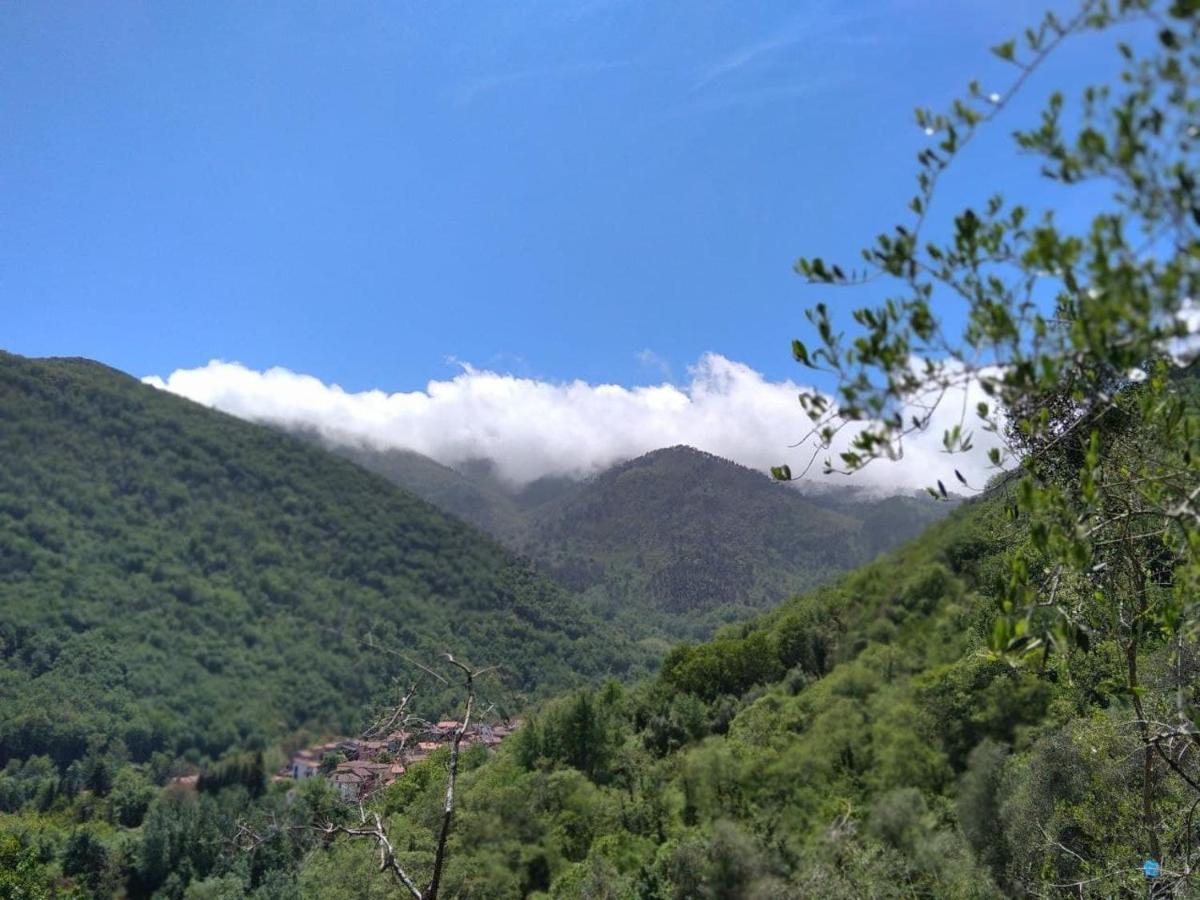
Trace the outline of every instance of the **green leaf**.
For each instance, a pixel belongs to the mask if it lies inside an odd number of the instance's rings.
[[[1011,62],[1015,60],[1015,53],[1016,41],[1011,39],[991,48],[992,53],[1003,60]]]
[[[1009,639],[1009,630],[1007,621],[1002,618],[997,618],[994,623],[991,635],[991,648],[998,650],[1002,650],[1007,646]]]
[[[812,366],[807,348],[801,341],[794,339],[792,342],[792,352],[795,360],[803,365],[811,368]]]

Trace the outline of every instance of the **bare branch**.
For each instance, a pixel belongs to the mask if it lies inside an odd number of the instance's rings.
[[[481,674],[491,671],[494,667],[473,671],[447,652],[445,655],[448,661],[462,671],[464,676],[466,693],[463,718],[455,732],[451,748],[444,801],[441,828],[439,833],[432,877],[426,893],[426,900],[436,900],[440,884],[446,849],[455,807],[455,792],[461,744],[464,735],[469,727],[475,701],[475,678]]]
[[[380,813],[366,810],[361,795],[358,806],[359,826],[348,826],[326,822],[316,828],[323,834],[330,836],[343,835],[356,839],[368,839],[376,843],[380,872],[388,872],[417,900],[436,900],[439,893],[456,803],[456,788],[462,740],[470,728],[476,705],[476,679],[499,668],[495,666],[474,670],[447,652],[444,656],[447,662],[462,673],[465,695],[462,719],[453,732],[440,827],[438,831],[435,856],[428,886],[423,891],[396,859],[395,851]],[[426,731],[434,730],[432,723],[411,716],[407,711],[421,683],[420,677],[394,706],[386,708],[363,733],[365,738],[386,733],[398,725],[408,728],[417,726]],[[414,662],[419,669],[446,685],[448,680],[427,666]],[[372,642],[363,643],[373,649],[386,649]],[[247,828],[249,835],[262,840]]]
[[[319,829],[322,833],[333,836],[341,833],[353,838],[370,838],[376,842],[379,854],[379,871],[388,872],[417,900],[427,900],[434,895],[427,895],[420,890],[412,879],[396,860],[394,847],[388,837],[380,815],[374,811],[369,822],[366,811],[360,806],[360,827],[352,827],[327,823]]]
[[[396,706],[386,708],[382,714],[363,733],[363,737],[368,739],[390,733],[397,725],[405,723],[408,718],[406,714],[409,705],[417,691],[423,679],[418,678],[404,695]]]

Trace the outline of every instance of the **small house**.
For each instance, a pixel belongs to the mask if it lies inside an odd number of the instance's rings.
[[[304,750],[293,755],[289,769],[291,777],[296,780],[303,780],[314,776],[319,772],[320,761],[312,751]]]

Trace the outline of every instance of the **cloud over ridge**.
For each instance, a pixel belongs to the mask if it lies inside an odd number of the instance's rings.
[[[661,447],[686,444],[764,471],[785,461],[800,469],[812,450],[791,447],[809,428],[796,397],[805,387],[790,380],[771,381],[749,366],[710,352],[689,369],[686,385],[663,384],[631,387],[575,381],[557,383],[478,369],[467,365],[451,379],[430,381],[424,390],[390,393],[379,390],[353,392],[280,367],[257,371],[235,362],[212,361],[205,366],[142,379],[147,383],[245,419],[279,426],[311,428],[334,441],[417,451],[451,467],[480,457],[493,460],[501,477],[517,485],[545,476],[588,477],[614,464]],[[983,440],[978,453],[950,458],[940,451],[942,430],[957,421],[962,396],[937,412],[929,432],[906,442],[901,462],[875,462],[849,482],[876,491],[905,491],[922,488],[958,468],[973,484],[981,485],[987,477]],[[818,482],[846,478],[820,475],[815,465],[809,479]]]

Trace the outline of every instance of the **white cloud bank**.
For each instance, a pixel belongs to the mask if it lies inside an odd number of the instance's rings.
[[[687,444],[764,471],[785,461],[799,470],[812,451],[789,447],[808,431],[808,422],[796,399],[803,386],[791,381],[772,382],[748,366],[710,352],[689,370],[688,384],[631,387],[578,381],[554,383],[466,367],[450,380],[431,381],[423,391],[388,393],[378,390],[353,393],[280,367],[258,372],[236,363],[214,361],[205,366],[142,379],[147,383],[245,419],[291,427],[312,427],[334,441],[417,451],[450,466],[482,458],[494,460],[502,477],[519,485],[547,475],[586,477],[618,462],[664,446]],[[957,422],[962,409],[962,394],[947,397],[928,432],[906,442],[902,461],[874,463],[848,482],[877,491],[907,491],[924,487],[941,477],[950,489],[956,466],[977,487],[987,479],[985,434],[977,433],[977,451],[951,457],[942,452],[942,430]],[[808,478],[818,482],[844,476],[821,476],[816,465]]]

